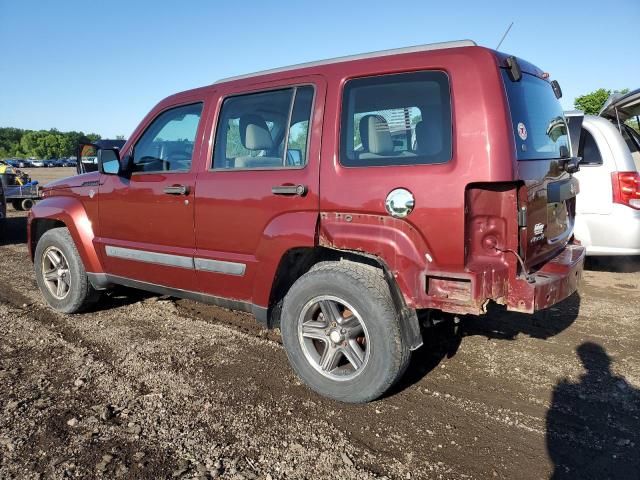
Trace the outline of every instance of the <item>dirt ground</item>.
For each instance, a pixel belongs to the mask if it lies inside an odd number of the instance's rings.
[[[422,478],[589,479],[640,479],[640,260],[590,261],[581,292],[548,311],[532,316],[495,311],[483,317],[464,317],[458,337],[445,324],[425,332],[425,345],[414,354],[407,376],[388,396],[371,404],[355,406],[329,401],[309,391],[291,372],[277,333],[261,330],[249,315],[124,289],[111,292],[92,313],[64,317],[46,308],[38,291],[25,244],[25,216],[9,209],[8,228],[0,242],[0,478],[141,478],[316,479]],[[55,175],[53,170],[36,170],[34,176]]]

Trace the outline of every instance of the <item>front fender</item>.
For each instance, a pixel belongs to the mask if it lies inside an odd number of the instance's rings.
[[[89,216],[82,202],[76,198],[63,196],[52,196],[44,199],[36,203],[30,212],[28,220],[28,242],[32,259],[38,237],[44,232],[39,230],[46,224],[50,225],[61,222],[68,228],[87,272],[94,273],[105,273],[93,242],[94,236],[93,226]]]

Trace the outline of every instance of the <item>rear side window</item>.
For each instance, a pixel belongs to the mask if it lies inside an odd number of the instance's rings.
[[[602,165],[602,158],[598,147],[593,136],[584,128],[581,131],[580,139],[578,156],[582,158],[581,165]]]
[[[452,157],[452,126],[449,81],[445,72],[431,71],[380,76],[357,79],[347,82],[344,91],[342,110],[340,162],[348,167],[432,164],[446,163]]]
[[[310,121],[314,92],[310,85],[279,90],[229,97],[223,102],[215,140],[213,164],[215,169],[261,169],[302,167],[306,164]]]

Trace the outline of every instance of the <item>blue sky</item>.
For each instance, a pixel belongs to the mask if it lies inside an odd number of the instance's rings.
[[[254,1],[121,1],[99,2],[109,7],[91,7],[94,2],[62,1],[0,0],[0,126],[40,129],[81,130],[111,137],[119,134],[127,136],[155,103],[171,93],[211,83],[221,77],[296,63],[375,50],[457,39],[468,38],[494,49],[510,21],[516,22],[500,49],[527,59],[549,73],[563,85],[565,108],[572,106],[574,97],[601,87],[615,89],[640,87],[639,0],[621,0],[611,4],[593,0],[545,2],[534,1],[484,2],[473,0],[434,2],[429,0],[381,1]],[[603,11],[614,4],[616,10]]]

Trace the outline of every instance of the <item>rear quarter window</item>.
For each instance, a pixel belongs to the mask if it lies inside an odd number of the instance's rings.
[[[348,81],[344,88],[342,111],[340,160],[342,165],[351,167],[434,164],[449,162],[452,155],[452,130],[450,89],[448,76],[444,72],[430,71],[361,78]]]

